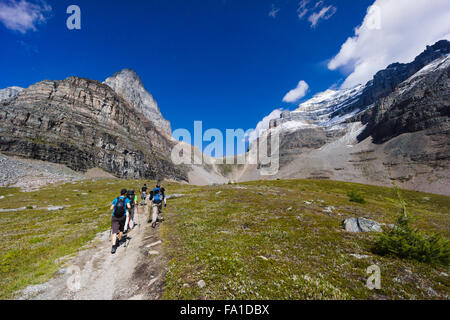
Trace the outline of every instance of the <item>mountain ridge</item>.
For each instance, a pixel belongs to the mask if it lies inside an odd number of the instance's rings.
[[[169,156],[175,142],[155,128],[154,124],[108,86],[97,81],[84,78],[70,77],[64,80],[51,81],[45,80],[33,85],[19,93],[15,98],[0,102],[0,151],[8,155],[12,155],[64,164],[76,171],[84,171],[97,166],[119,177],[130,178],[170,178],[188,182],[186,167],[173,165]]]
[[[450,142],[450,79],[450,68],[449,64],[450,42],[445,39],[429,47],[409,64],[392,64],[386,69],[379,72],[365,85],[360,85],[350,89],[330,90],[317,94],[311,99],[300,104],[297,110],[282,112],[280,118],[271,120],[268,130],[261,135],[259,139],[265,139],[276,132],[280,135],[279,158],[280,169],[277,174],[270,176],[260,175],[261,164],[247,165],[242,170],[236,170],[232,178],[238,181],[265,179],[290,178],[329,179],[387,186],[394,182],[401,187],[421,191],[450,195]],[[249,149],[249,153],[257,147],[255,142]]]
[[[97,167],[122,178],[166,178],[200,184],[223,183],[229,180],[242,181],[283,178],[331,179],[380,185],[389,185],[394,181],[402,187],[423,191],[450,194],[450,179],[449,79],[450,69],[449,62],[450,42],[445,40],[430,46],[410,64],[394,63],[379,72],[366,84],[347,89],[325,91],[300,104],[297,110],[282,112],[280,118],[271,120],[269,128],[260,138],[265,139],[273,133],[280,133],[280,170],[272,176],[261,176],[262,163],[239,165],[219,165],[220,161],[207,157],[194,147],[174,140],[170,135],[170,122],[162,117],[159,107],[134,70],[124,69],[117,72],[103,82],[75,77],[55,81],[45,80],[17,92],[8,91],[8,97],[0,101],[0,153],[65,164],[74,170],[83,171]],[[175,165],[170,159],[172,150],[177,144],[184,150],[191,149],[194,158],[201,158],[207,162],[200,165],[187,164]],[[251,143],[248,154],[254,151],[256,143]]]

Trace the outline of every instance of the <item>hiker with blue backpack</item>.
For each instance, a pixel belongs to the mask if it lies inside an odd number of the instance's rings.
[[[166,204],[165,189],[160,187],[160,182],[158,182],[155,188],[151,191],[150,192],[149,199],[151,202],[151,218],[152,219],[147,222],[152,222],[152,228],[155,228],[156,226],[157,221],[161,222],[162,220],[162,206],[164,202],[164,207],[166,207]]]
[[[112,235],[111,239],[112,245],[111,253],[114,254],[116,251],[118,246],[122,239],[125,226],[128,215],[128,211],[131,210],[131,206],[129,198],[127,196],[127,189],[122,189],[119,197],[113,200],[110,210],[113,210],[112,219]],[[117,233],[118,235],[118,241],[117,243]]]

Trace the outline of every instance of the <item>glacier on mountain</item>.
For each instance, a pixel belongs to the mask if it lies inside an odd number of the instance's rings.
[[[323,92],[317,94],[312,98],[300,104],[296,110],[292,111],[286,111],[280,114],[280,118],[271,120],[270,124],[270,128],[280,127],[281,131],[293,131],[305,128],[323,127],[328,128],[344,123],[348,119],[354,116],[364,110],[356,109],[342,115],[336,115],[337,111],[346,108],[355,102],[361,95],[365,87],[364,85],[359,85],[349,89],[335,90],[329,89]]]
[[[13,86],[14,87],[10,87],[0,90],[0,101],[8,99],[15,98],[20,92],[24,90],[24,88]]]

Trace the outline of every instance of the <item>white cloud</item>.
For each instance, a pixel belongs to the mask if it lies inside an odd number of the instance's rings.
[[[296,88],[291,90],[284,96],[283,101],[284,102],[290,103],[294,103],[296,102],[305,96],[309,88],[309,86],[305,81],[301,80],[298,84]]]
[[[247,138],[250,143],[257,139],[261,134],[269,128],[270,121],[273,119],[277,119],[280,118],[281,113],[285,110],[281,109],[275,109],[275,110],[271,112],[268,116],[265,117],[257,124],[256,129],[247,134]]]
[[[324,1],[322,0],[318,1],[314,6],[313,10],[314,10],[323,5],[324,3]]]
[[[308,13],[309,9],[307,7],[308,3],[309,5],[310,0],[301,0],[299,3],[297,10],[299,20],[300,19],[301,19]]]
[[[40,1],[37,3],[33,3],[29,1],[23,0],[18,1],[14,0],[0,0],[0,20],[8,29],[25,34],[29,30],[37,31],[36,25],[43,23],[47,20],[46,14],[52,10],[51,6],[44,1]]]
[[[326,1],[322,0],[316,1],[314,4],[310,5],[311,0],[301,0],[297,8],[298,17],[301,21],[309,12],[313,12],[309,15],[308,20],[311,24],[311,28],[315,28],[322,19],[327,20],[331,18],[336,12],[337,8],[333,6],[324,6]],[[316,9],[321,9],[317,12]]]
[[[424,50],[426,45],[430,45],[441,39],[450,39],[450,1],[446,0],[413,0],[376,0],[368,10],[362,24],[355,29],[355,35],[347,39],[336,56],[329,62],[328,67],[331,71],[336,69],[351,70],[341,87],[348,88],[358,84],[364,84],[371,79],[376,72],[386,67],[393,62],[400,62],[404,63],[412,61],[416,56]]]
[[[275,7],[274,3],[273,5],[272,3],[272,8],[270,12],[269,11],[269,16],[273,18],[276,18],[277,15],[280,10],[279,8]]]
[[[327,20],[331,18],[336,12],[337,8],[333,6],[326,6],[328,7],[324,7],[319,11],[314,13],[309,16],[308,21],[311,22],[311,27],[314,28],[316,27],[320,20]],[[319,6],[322,5],[321,1],[320,3],[319,1]]]

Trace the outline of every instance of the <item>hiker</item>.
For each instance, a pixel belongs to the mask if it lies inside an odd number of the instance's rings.
[[[165,189],[160,187],[160,182],[158,182],[155,187],[151,192],[150,190],[149,201],[150,199],[152,204],[151,207],[151,219],[150,221],[150,217],[148,222],[152,222],[152,227],[154,228],[156,227],[156,223],[157,221],[161,222],[163,220],[162,217],[162,205],[164,201],[164,207],[166,207],[166,204]]]
[[[141,205],[146,205],[147,189],[148,189],[146,184],[144,184],[144,185],[141,189]]]
[[[112,244],[112,248],[111,253],[114,254],[118,246],[122,239],[124,229],[128,214],[128,210],[126,209],[131,209],[130,200],[126,197],[127,193],[127,189],[121,189],[120,196],[115,199],[112,203],[110,210],[113,210],[112,219],[112,239],[111,237]],[[118,243],[116,243],[117,237],[118,233]]]
[[[131,208],[129,210],[129,214],[127,215],[127,219],[125,225],[125,234],[128,230],[129,229],[133,229],[134,225],[134,215],[137,203],[137,195],[135,195],[135,191],[133,190],[128,190],[127,195],[128,200],[129,198]]]

